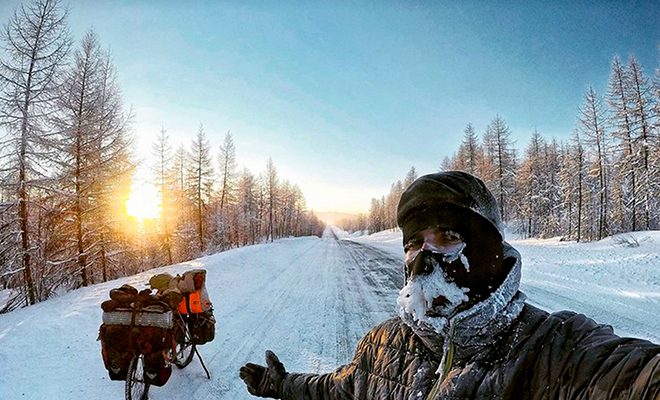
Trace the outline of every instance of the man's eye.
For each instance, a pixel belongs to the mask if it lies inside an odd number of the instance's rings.
[[[452,231],[449,231],[445,233],[445,238],[450,241],[462,241],[463,239],[461,235],[457,233]]]
[[[421,245],[421,241],[416,239],[412,239],[414,240],[410,240],[404,247],[404,251],[407,251],[413,248],[417,247]]]

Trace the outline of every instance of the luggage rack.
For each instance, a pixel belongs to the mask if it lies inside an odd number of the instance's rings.
[[[153,326],[165,329],[172,329],[174,325],[173,311],[169,310],[164,312],[162,307],[156,305],[152,305],[143,308],[136,312],[135,319],[133,325],[136,326]],[[130,326],[132,323],[132,319],[134,310],[131,308],[117,308],[112,311],[103,312],[102,323],[109,325],[125,325]]]

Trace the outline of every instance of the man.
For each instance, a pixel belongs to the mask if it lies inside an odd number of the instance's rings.
[[[550,314],[525,303],[525,295],[518,290],[521,276],[521,256],[504,239],[502,223],[496,201],[481,180],[463,172],[443,172],[420,177],[404,192],[398,206],[397,221],[403,233],[406,283],[399,295],[400,316],[391,319],[372,329],[359,343],[353,361],[331,373],[321,375],[289,373],[271,351],[266,352],[267,367],[247,363],[239,372],[250,393],[257,396],[286,399],[564,399],[660,399],[660,347],[644,340],[621,338],[613,334],[612,327],[597,324],[586,316],[566,311]]]

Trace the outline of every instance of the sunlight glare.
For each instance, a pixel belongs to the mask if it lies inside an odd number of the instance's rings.
[[[152,184],[146,183],[140,183],[134,180],[129,197],[126,203],[126,210],[128,215],[133,217],[141,222],[147,219],[154,219],[159,216],[161,209],[157,189]]]

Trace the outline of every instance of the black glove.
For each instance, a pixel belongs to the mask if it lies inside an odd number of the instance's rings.
[[[249,393],[255,396],[270,398],[279,399],[282,383],[287,373],[283,365],[272,351],[267,350],[265,356],[268,367],[249,363],[240,368],[239,375],[246,385]]]

